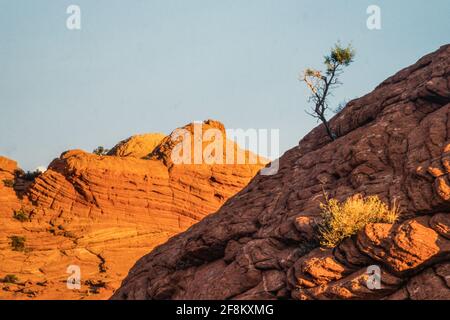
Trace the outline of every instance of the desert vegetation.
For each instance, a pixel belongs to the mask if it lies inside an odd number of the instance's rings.
[[[89,286],[89,294],[97,294],[101,291],[99,290],[106,288],[107,284],[104,281],[100,280],[94,281],[96,280],[87,280],[86,282],[85,280],[85,285]]]
[[[28,181],[33,182],[36,178],[42,174],[41,170],[29,171],[26,172],[21,169],[17,169],[15,172],[15,176],[18,178]]]
[[[5,187],[12,188],[14,187],[14,181],[10,179],[6,179],[2,181]]]
[[[15,211],[14,210],[13,217],[14,219],[19,221],[22,222],[26,222],[31,220],[31,217],[30,212],[29,212],[23,208],[20,209]]]
[[[327,247],[334,247],[347,237],[350,237],[362,229],[368,224],[373,223],[394,223],[399,215],[399,210],[396,204],[391,208],[380,200],[378,196],[372,196],[364,197],[358,194],[349,198],[342,203],[335,199],[329,199],[327,194],[325,194],[325,201],[320,205],[323,221],[319,228],[321,239],[321,245]]]
[[[13,274],[9,274],[4,277],[5,278],[0,279],[0,282],[12,284],[18,283],[19,282],[19,278],[15,275]]]
[[[343,69],[351,64],[355,56],[355,51],[351,45],[344,47],[338,42],[331,50],[329,54],[324,57],[325,71],[320,71],[315,69],[309,68],[304,71],[300,78],[300,80],[306,83],[308,88],[312,92],[308,100],[313,104],[311,111],[307,111],[308,114],[324,124],[326,130],[329,137],[334,141],[337,137],[336,132],[333,132],[327,119],[327,113],[330,108],[328,99],[333,94],[333,89],[342,84],[339,79],[339,76],[343,73]]]
[[[22,252],[26,250],[25,244],[26,242],[26,238],[22,236],[17,236],[15,235],[10,237],[11,242],[10,243],[11,247],[13,251],[17,251]]]
[[[100,156],[107,155],[110,150],[106,148],[103,147],[103,146],[99,146],[93,150],[93,153]]]

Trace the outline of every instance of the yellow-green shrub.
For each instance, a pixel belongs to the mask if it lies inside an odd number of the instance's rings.
[[[24,209],[22,207],[22,209],[14,211],[13,216],[13,218],[21,222],[31,221],[30,220],[30,213],[29,213]]]
[[[15,275],[11,274],[6,275],[3,279],[0,279],[0,282],[13,284],[19,282],[19,278]]]
[[[322,218],[323,222],[319,228],[321,236],[321,245],[328,247],[334,247],[347,237],[351,237],[368,224],[373,223],[394,223],[398,217],[399,211],[398,206],[394,205],[391,209],[376,196],[372,196],[364,197],[360,195],[353,196],[341,203],[335,199],[330,199],[325,194],[325,202],[320,204]]]

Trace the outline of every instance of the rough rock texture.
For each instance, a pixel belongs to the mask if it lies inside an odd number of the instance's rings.
[[[15,171],[18,169],[17,164],[15,161],[0,156],[0,202],[4,205],[12,205],[16,203],[17,199],[16,194],[12,185],[15,179]]]
[[[108,155],[123,157],[128,157],[143,158],[149,155],[160,143],[166,136],[166,135],[159,133],[151,133],[149,134],[135,135],[127,139],[120,142],[108,152]]]
[[[350,102],[342,112],[332,119],[331,126],[340,138],[330,143],[323,126],[317,127],[294,148],[280,158],[280,171],[274,176],[258,176],[243,190],[227,202],[217,213],[210,215],[187,231],[174,237],[138,261],[113,297],[115,299],[287,299],[450,299],[450,248],[450,45],[446,45],[385,81],[370,94]],[[377,195],[388,204],[399,203],[402,213],[397,225],[376,224],[369,225],[356,236],[346,240],[333,250],[319,248],[315,228],[319,220],[319,202],[323,200],[322,187],[333,197],[342,200],[357,193],[365,195]],[[369,289],[367,285],[369,274],[368,266],[377,265],[381,270],[381,289]]]
[[[25,298],[52,299],[109,298],[137,259],[172,236],[184,230],[218,208],[231,196],[243,188],[267,161],[254,164],[192,164],[168,165],[160,158],[169,159],[172,149],[171,138],[164,139],[159,135],[134,136],[115,147],[109,156],[100,156],[79,150],[65,152],[51,163],[47,171],[35,179],[34,183],[22,193],[16,187],[24,183],[13,174],[17,168],[16,163],[5,158],[0,158],[0,183],[4,180],[15,181],[13,187],[0,184],[0,298],[20,299]],[[71,265],[81,266],[82,290],[70,290],[66,289],[67,269]],[[13,236],[25,237],[25,249],[15,252],[11,246]],[[203,130],[217,129],[224,134],[224,125],[210,120],[203,123]],[[20,279],[18,284],[1,283],[1,279],[7,275],[15,275]],[[30,218],[24,222],[13,218],[13,212],[21,210]],[[193,126],[189,125],[183,128],[190,131]],[[157,155],[152,155],[155,148],[159,150]],[[248,159],[251,153],[244,152]]]

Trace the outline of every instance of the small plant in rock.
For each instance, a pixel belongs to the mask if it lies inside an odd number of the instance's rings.
[[[4,181],[3,179],[3,183],[5,187],[9,188],[13,188],[14,186],[14,180],[9,179],[5,179]]]
[[[29,171],[25,172],[24,170],[20,169],[16,169],[14,174],[16,178],[32,182],[39,176],[42,174],[42,171],[38,170],[33,171]]]
[[[301,81],[305,82],[311,94],[308,101],[312,103],[311,111],[307,111],[308,114],[322,122],[329,137],[333,141],[337,139],[336,132],[333,131],[327,118],[327,113],[330,108],[329,103],[329,99],[333,92],[333,90],[341,84],[339,78],[342,74],[345,67],[347,67],[353,62],[355,55],[355,51],[351,45],[344,47],[338,42],[331,50],[329,54],[324,57],[325,70],[322,71],[310,68],[306,69],[300,77]]]
[[[28,171],[21,177],[27,181],[31,181],[31,182],[35,181],[36,178],[42,174],[42,172],[38,170],[34,171]]]
[[[63,234],[64,237],[74,239],[77,237],[73,232],[69,231],[64,231]]]
[[[92,294],[99,294],[101,289],[103,289],[107,287],[107,283],[102,280],[87,280],[86,282],[85,280],[85,285],[89,286],[89,293]]]
[[[95,154],[101,156],[107,155],[110,150],[106,148],[102,147],[104,146],[100,146],[93,150],[94,155]]]
[[[31,216],[29,212],[28,212],[23,208],[16,211],[14,211],[13,218],[21,222],[26,222],[31,220]]]
[[[9,274],[4,277],[4,278],[0,280],[1,282],[6,283],[14,284],[19,282],[19,278],[15,275],[11,274]]]
[[[395,205],[391,208],[380,200],[378,196],[363,197],[362,195],[356,195],[349,198],[342,203],[335,199],[329,199],[325,192],[325,202],[320,205],[323,221],[319,228],[321,239],[321,245],[328,247],[334,247],[346,238],[352,236],[364,228],[367,224],[374,223],[393,223],[397,220],[399,213],[399,207]]]
[[[13,251],[17,251],[21,252],[25,251],[26,247],[25,248],[26,238],[22,236],[11,236],[10,239],[10,244],[13,250]]]

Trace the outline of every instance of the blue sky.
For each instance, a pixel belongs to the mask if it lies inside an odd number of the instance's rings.
[[[173,129],[193,121],[211,118],[220,120],[229,128],[280,128],[281,151],[294,147],[301,138],[316,125],[316,121],[305,114],[307,91],[297,80],[298,73],[307,67],[321,67],[323,56],[336,41],[351,42],[357,51],[356,62],[347,69],[342,79],[345,84],[336,91],[333,101],[336,105],[343,100],[357,97],[369,92],[384,79],[442,45],[450,42],[450,0],[421,1],[417,0],[378,1],[352,0],[327,1],[309,0],[160,0],[95,0],[41,0],[37,1],[15,0],[0,0],[0,154],[17,160],[23,168],[30,169],[47,164],[65,150],[79,148],[89,151],[99,145],[110,147],[120,140],[137,133],[154,132],[170,133]],[[66,28],[66,8],[71,4],[80,5],[82,14],[82,30],[72,32]],[[382,14],[382,30],[371,31],[366,28],[367,7],[373,4],[380,6]]]

